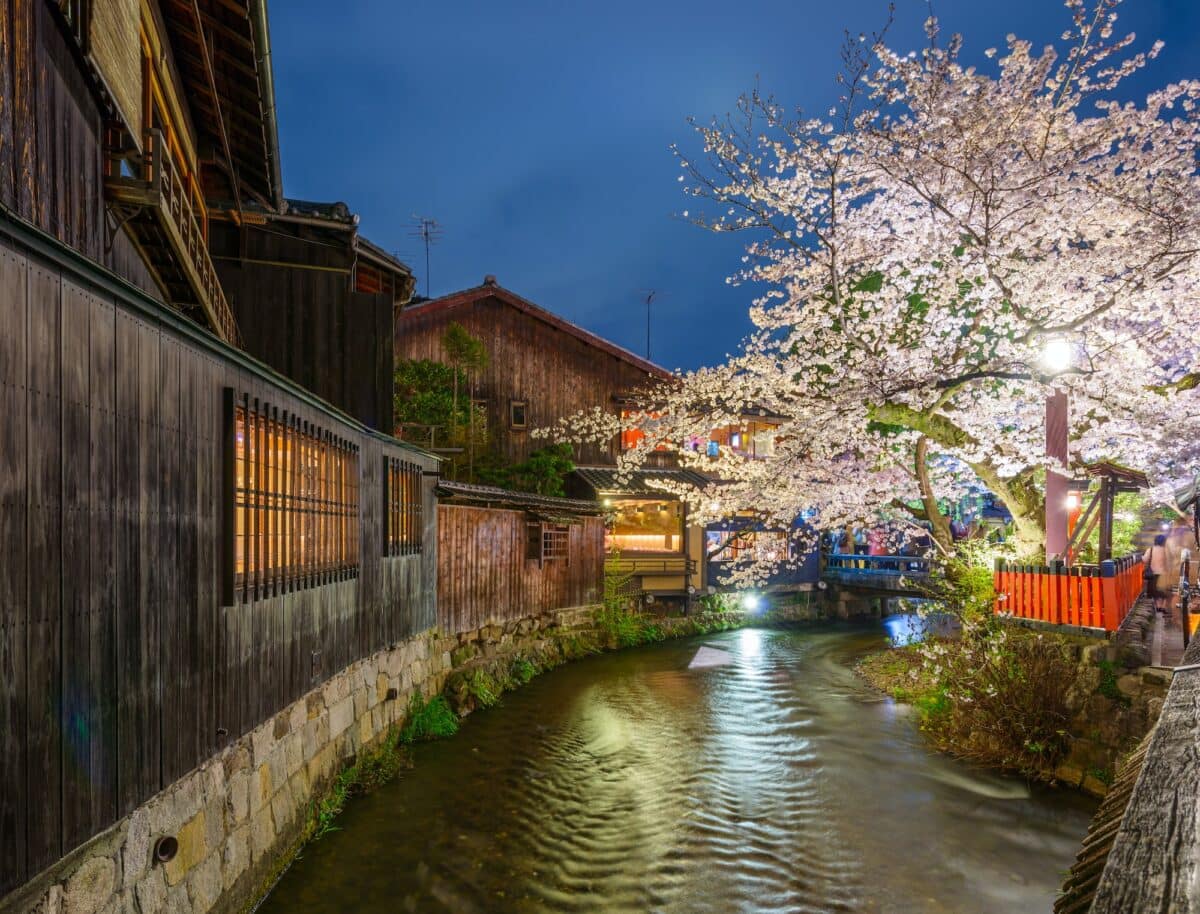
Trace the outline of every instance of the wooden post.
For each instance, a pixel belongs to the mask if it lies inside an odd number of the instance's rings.
[[[1101,563],[1112,560],[1112,545],[1114,494],[1114,482],[1109,476],[1101,477],[1100,488],[1100,504],[1099,559]]]
[[[1114,631],[1119,627],[1120,619],[1120,605],[1117,588],[1116,567],[1114,562],[1109,559],[1100,563],[1100,586],[1101,620],[1103,628],[1107,631]]]

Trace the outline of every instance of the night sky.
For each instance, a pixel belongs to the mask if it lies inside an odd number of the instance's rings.
[[[759,0],[754,3],[604,0],[600,2],[430,2],[275,0],[270,8],[285,193],[302,199],[347,202],[361,217],[362,233],[412,265],[425,294],[424,248],[411,234],[414,215],[436,217],[444,232],[432,251],[431,292],[435,296],[478,284],[492,272],[503,286],[642,355],[646,351],[644,290],[656,289],[650,357],[671,369],[718,362],[748,331],[747,306],[753,290],[726,286],[725,277],[739,269],[743,237],[710,235],[676,215],[697,202],[682,197],[670,143],[695,152],[695,137],[684,119],[726,112],[756,79],[783,102],[822,115],[837,97],[838,52],[844,29],[871,32],[886,20],[886,0]],[[1163,54],[1127,86],[1141,93],[1170,81],[1200,76],[1200,0],[1125,0],[1117,31],[1136,31],[1140,50],[1162,37]],[[943,31],[965,34],[965,59],[985,65],[984,48],[1001,47],[1009,31],[1043,45],[1070,24],[1056,0],[936,0]],[[899,51],[921,47],[925,0],[899,0],[889,43]]]

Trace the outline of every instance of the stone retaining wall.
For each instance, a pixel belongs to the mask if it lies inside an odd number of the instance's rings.
[[[414,690],[429,696],[440,692],[451,666],[450,650],[457,642],[433,630],[351,665],[237,741],[0,903],[0,914],[133,914],[235,912],[254,899],[292,852],[303,834],[310,806],[343,767],[363,749],[378,743],[393,727],[401,725]],[[166,863],[153,862],[155,844],[166,835],[178,841],[175,857]]]

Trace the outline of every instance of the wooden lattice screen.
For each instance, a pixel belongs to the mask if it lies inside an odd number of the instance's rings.
[[[385,479],[384,503],[387,522],[387,534],[383,554],[393,556],[421,553],[423,524],[421,480],[421,467],[395,458],[384,457]]]
[[[245,602],[357,576],[359,565],[359,462],[357,446],[304,419],[245,395],[236,400],[233,419],[232,492],[234,508],[232,554],[233,589],[236,597]]]

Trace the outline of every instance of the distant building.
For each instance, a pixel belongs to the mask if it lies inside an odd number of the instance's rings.
[[[395,352],[398,359],[447,361],[441,338],[453,321],[484,342],[490,362],[477,381],[475,397],[486,410],[489,431],[502,457],[518,462],[549,442],[531,437],[531,430],[552,425],[559,419],[596,408],[618,416],[626,399],[650,384],[671,379],[670,372],[504,288],[490,275],[480,286],[407,306],[399,313],[395,328]],[[615,440],[606,446],[584,446],[578,455],[578,463],[612,464],[620,444]]]
[[[597,408],[617,418],[653,399],[655,386],[672,382],[672,373],[504,288],[489,275],[481,286],[408,306],[399,312],[395,332],[396,358],[447,361],[441,338],[453,321],[484,342],[490,364],[477,381],[474,397],[486,411],[489,431],[503,457],[517,462],[549,441],[531,436],[532,429],[553,426],[558,420]],[[576,457],[577,468],[566,483],[571,497],[599,502],[607,513],[606,546],[610,554],[609,568],[630,575],[631,590],[671,601],[682,601],[719,588],[729,562],[757,538],[743,531],[732,548],[720,549],[729,530],[745,526],[745,520],[716,526],[708,531],[689,523],[685,504],[662,488],[661,483],[701,486],[714,482],[707,474],[679,467],[677,453],[667,448],[648,454],[646,466],[630,474],[617,475],[616,464],[621,451],[637,447],[643,435],[635,430],[614,436],[608,443],[579,447]],[[755,412],[738,425],[715,430],[708,439],[682,443],[693,451],[728,448],[747,456],[767,456],[773,452],[778,417]],[[781,570],[770,582],[780,588],[817,580],[815,564],[804,559],[798,569]],[[777,534],[759,533],[756,548],[763,548]]]

